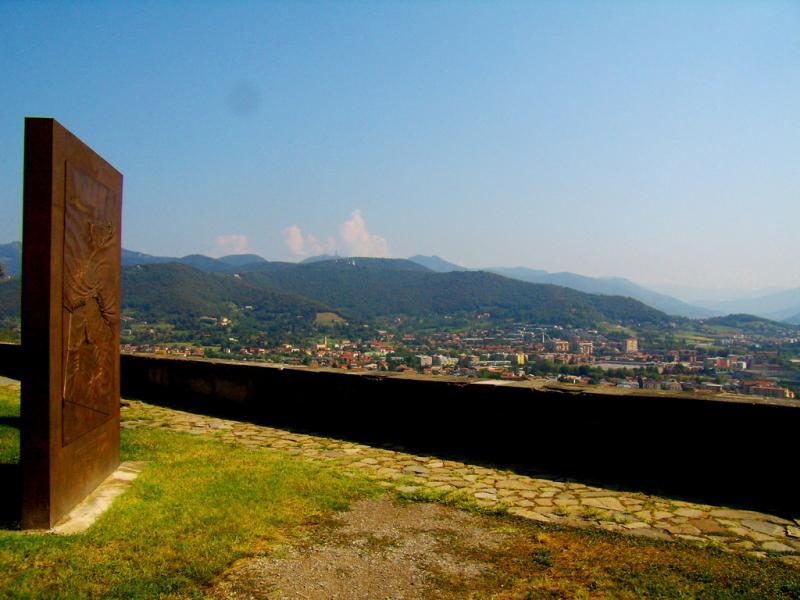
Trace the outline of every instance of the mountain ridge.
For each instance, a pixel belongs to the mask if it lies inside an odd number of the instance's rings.
[[[315,263],[274,265],[268,263],[235,273],[204,271],[188,264],[168,263],[126,266],[122,271],[122,306],[149,320],[189,323],[201,316],[216,316],[238,307],[247,307],[262,320],[288,319],[295,313],[308,322],[317,311],[334,311],[354,320],[369,321],[376,318],[404,316],[417,318],[485,315],[498,320],[526,320],[541,323],[587,326],[602,322],[636,325],[642,323],[667,323],[671,319],[667,315],[630,298],[586,294],[559,286],[528,283],[481,271],[437,273],[406,259],[349,258]],[[19,278],[3,281],[0,294],[6,312],[19,313]]]
[[[633,298],[668,314],[693,318],[714,316],[715,312],[680,301],[676,298],[647,289],[625,278],[619,277],[596,278],[568,272],[551,273],[544,270],[525,267],[488,267],[479,270],[495,273],[523,281],[533,283],[558,285],[586,293],[608,295],[612,296],[619,295]],[[441,272],[460,270],[470,270],[435,256],[426,256],[416,255],[408,259],[430,267],[434,270]]]
[[[724,303],[693,304],[684,302],[672,296],[651,290],[622,277],[590,277],[568,272],[551,273],[544,270],[525,267],[489,267],[482,270],[530,283],[556,285],[591,294],[629,297],[668,314],[693,318],[703,318],[732,313],[746,313],[790,323],[800,323],[800,288],[793,290],[785,290],[754,299],[735,300]],[[199,254],[192,254],[182,257],[158,256],[122,249],[122,266],[172,263],[187,264],[206,272],[227,273],[255,270],[277,271],[288,268],[292,265],[347,260],[347,257],[324,255],[309,257],[299,263],[269,261],[256,254],[239,254],[213,258]],[[460,266],[435,255],[427,256],[418,254],[406,259],[391,259],[396,260],[406,260],[438,273],[478,271]],[[15,276],[19,274],[21,247],[20,241],[0,245],[0,259],[9,275]]]

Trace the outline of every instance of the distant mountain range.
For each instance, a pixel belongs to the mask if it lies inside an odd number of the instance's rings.
[[[521,267],[488,267],[483,270],[528,282],[558,285],[593,294],[618,295],[630,297],[671,315],[699,318],[735,314],[749,314],[773,320],[782,321],[792,324],[800,324],[800,288],[769,293],[761,296],[725,301],[699,301],[688,303],[667,294],[657,292],[639,285],[627,279],[618,277],[589,277],[568,272],[550,273],[546,271]],[[417,255],[409,259],[438,272],[462,271],[467,269],[436,256],[425,256]]]
[[[424,266],[432,271],[441,273],[457,271],[467,271],[472,269],[465,268],[445,260],[435,255],[431,256],[416,255],[409,258],[408,260]]]
[[[800,325],[800,288],[769,294],[759,298],[748,298],[729,301],[687,303],[669,295],[653,291],[624,278],[614,277],[595,278],[568,272],[555,273],[523,267],[488,267],[482,271],[533,284],[559,286],[586,293],[607,296],[621,296],[634,299],[667,314],[695,318],[704,318],[735,313],[744,313]],[[155,256],[122,249],[122,266],[176,263],[190,266],[207,273],[232,273],[244,271],[264,274],[293,269],[298,263],[268,261],[255,254],[229,255],[217,259],[197,254],[180,257]],[[431,272],[443,274],[454,273],[481,272],[463,267],[436,256],[415,255],[400,263],[405,264],[405,268],[393,270],[410,270],[409,264],[415,264]],[[0,259],[9,275],[19,275],[21,246],[18,241],[0,245]],[[305,259],[300,265],[309,265],[328,262],[346,264],[349,259],[336,256],[320,255]],[[362,266],[368,259],[357,259]]]
[[[533,283],[558,285],[587,293],[607,295],[618,295],[634,298],[652,307],[672,315],[690,317],[710,317],[717,313],[707,309],[688,304],[670,296],[649,290],[624,278],[594,278],[567,272],[555,273],[523,267],[489,267],[482,270]],[[408,259],[438,272],[466,271],[467,269],[436,256],[415,255]]]
[[[763,295],[758,297],[724,301],[700,301],[704,306],[718,314],[741,313],[755,314],[763,317],[795,324],[800,324],[800,287]]]
[[[688,317],[709,317],[715,315],[713,311],[688,304],[670,296],[664,295],[645,288],[625,278],[613,277],[597,278],[584,276],[569,272],[551,273],[539,270],[534,270],[521,267],[515,268],[494,267],[486,270],[533,283],[546,283],[563,286],[589,293],[608,295],[619,295],[633,298],[669,314]]]

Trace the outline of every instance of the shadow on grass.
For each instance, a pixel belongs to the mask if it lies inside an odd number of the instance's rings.
[[[21,516],[21,467],[17,462],[7,463],[0,461],[0,530],[19,529]],[[4,426],[19,430],[21,426],[21,418],[17,416],[0,416],[0,427]]]
[[[20,527],[21,509],[21,468],[19,464],[14,464],[0,463],[0,489],[2,489],[2,493],[0,493],[0,530],[18,530]]]
[[[21,421],[20,417],[11,416],[13,417],[0,417],[0,426],[6,426],[14,428],[19,430],[21,426]]]

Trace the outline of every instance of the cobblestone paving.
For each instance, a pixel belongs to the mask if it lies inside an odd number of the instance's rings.
[[[193,434],[213,436],[224,441],[251,447],[267,447],[318,461],[332,462],[363,472],[400,492],[415,492],[427,489],[468,494],[483,506],[505,506],[511,514],[542,522],[589,526],[657,539],[680,539],[760,556],[781,555],[785,561],[800,566],[800,518],[793,521],[767,514],[674,500],[640,493],[599,488],[563,478],[546,479],[526,476],[507,471],[344,441],[178,411],[134,401],[123,401],[122,428],[161,428]]]

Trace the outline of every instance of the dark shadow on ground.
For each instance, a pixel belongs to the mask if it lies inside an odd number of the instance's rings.
[[[21,466],[17,463],[6,463],[0,462],[0,530],[19,529],[21,516]],[[21,426],[21,418],[17,416],[2,416],[0,420],[0,427],[4,426],[19,430]]]

